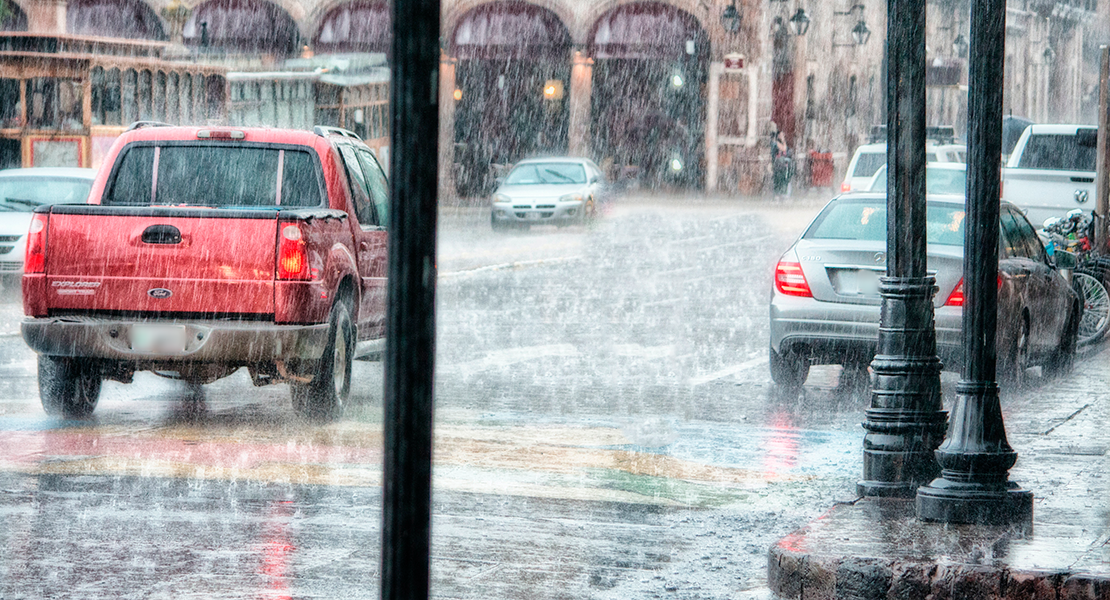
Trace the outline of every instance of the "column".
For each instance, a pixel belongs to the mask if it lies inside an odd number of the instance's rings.
[[[719,161],[718,130],[720,103],[720,79],[724,69],[724,64],[720,62],[711,62],[709,67],[708,92],[706,111],[705,143],[706,147],[706,177],[705,188],[707,192],[717,191],[719,172]]]
[[[589,157],[592,149],[589,140],[591,115],[592,75],[593,60],[580,50],[574,50],[570,86],[569,123],[569,153],[573,156]]]
[[[439,81],[439,150],[438,157],[439,187],[438,192],[441,205],[447,199],[454,201],[457,196],[454,177],[455,106],[457,101],[455,97],[457,59],[441,54]]]

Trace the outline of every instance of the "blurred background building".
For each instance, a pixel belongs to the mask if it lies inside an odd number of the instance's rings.
[[[633,179],[641,185],[741,194],[760,193],[770,186],[771,134],[780,130],[796,161],[795,187],[836,185],[852,152],[884,118],[885,0],[444,0],[441,79],[441,162],[445,197],[483,197],[504,165],[531,155],[570,153],[592,157],[614,177]],[[34,164],[33,144],[86,136],[76,154],[88,165],[130,119],[219,122],[239,125],[344,126],[374,141],[384,161],[388,153],[389,2],[373,0],[0,0],[0,162]],[[1095,122],[1098,45],[1110,43],[1110,0],[1010,0],[1007,15],[1006,109],[1014,115],[1040,122]],[[928,124],[951,125],[962,138],[966,118],[969,0],[932,0],[928,10]],[[81,64],[54,64],[56,82],[34,66],[50,53],[84,57]],[[64,162],[70,154],[43,150],[38,156]]]

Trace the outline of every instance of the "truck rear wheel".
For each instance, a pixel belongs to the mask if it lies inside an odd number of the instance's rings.
[[[355,347],[355,330],[346,304],[338,301],[333,307],[329,323],[328,342],[321,360],[316,361],[316,369],[312,381],[308,383],[291,383],[291,390],[293,409],[299,414],[309,419],[323,421],[336,419],[341,416],[348,400],[351,386],[352,363]]]
[[[102,379],[98,371],[87,365],[82,365],[77,359],[62,357],[39,355],[38,360],[38,374],[41,404],[48,415],[69,418],[83,418],[91,415],[97,405],[101,389]]]

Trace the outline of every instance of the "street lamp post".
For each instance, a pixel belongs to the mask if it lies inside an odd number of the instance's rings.
[[[925,236],[925,147],[926,125],[925,100],[925,0],[896,0],[889,3],[887,49],[889,59],[887,77],[887,157],[888,161],[887,274],[880,280],[881,309],[877,352],[873,363],[873,391],[864,426],[864,479],[857,484],[857,492],[865,496],[913,497],[918,487],[934,478],[939,470],[933,453],[944,434],[946,415],[942,410],[940,379],[941,364],[936,352],[933,303],[935,280],[928,275]]]
[[[968,153],[964,263],[965,298],[962,321],[964,366],[946,439],[935,454],[942,468],[941,476],[918,490],[916,500],[917,518],[928,521],[1001,525],[1032,522],[1032,494],[1008,480],[1008,471],[1018,457],[1007,442],[996,380],[997,283],[1000,173],[997,165],[1001,150],[1003,110],[1003,73],[1006,0],[972,0],[968,112]]]

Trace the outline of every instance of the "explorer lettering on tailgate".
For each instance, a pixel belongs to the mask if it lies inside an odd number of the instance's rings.
[[[137,370],[168,371],[191,383],[206,384],[246,367],[255,385],[290,383],[294,409],[308,418],[328,419],[340,416],[350,391],[351,360],[380,356],[384,335],[388,200],[388,181],[371,151],[351,132],[319,127],[312,131],[179,127],[136,124],[116,140],[96,177],[87,204],[50,204],[35,211],[30,227],[25,265],[23,338],[38,355],[41,401],[48,414],[83,418],[95,409],[104,378],[129,383]]]

